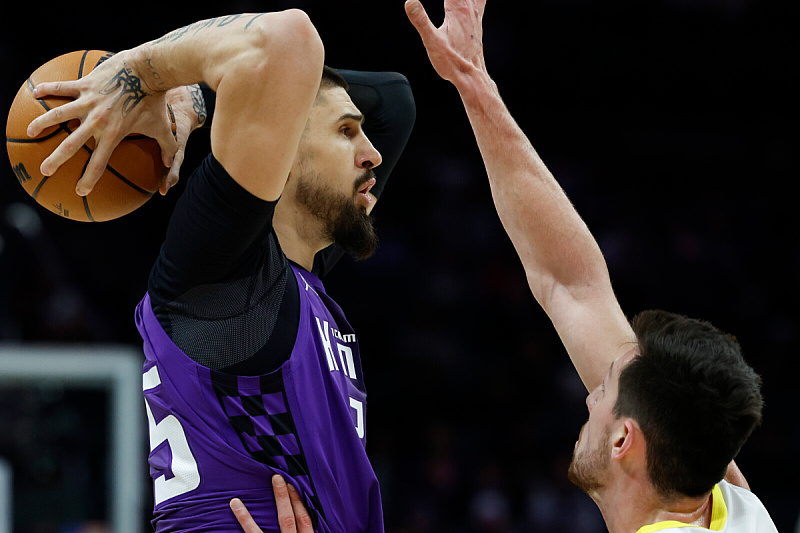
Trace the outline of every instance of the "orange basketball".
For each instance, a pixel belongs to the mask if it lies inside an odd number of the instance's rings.
[[[95,140],[91,137],[72,158],[67,161],[51,176],[43,176],[40,171],[41,164],[67,136],[80,125],[77,119],[48,128],[35,138],[28,138],[26,131],[30,122],[50,109],[68,102],[71,98],[55,97],[34,98],[31,91],[38,83],[80,79],[113,54],[104,51],[86,50],[64,54],[42,65],[22,84],[10,108],[6,130],[8,155],[16,178],[28,194],[46,209],[68,219],[89,222],[107,221],[128,214],[143,205],[158,190],[166,170],[161,160],[161,151],[157,141],[142,135],[128,135],[115,149],[102,176],[90,194],[83,198],[75,193],[75,187],[83,173],[95,146]]]

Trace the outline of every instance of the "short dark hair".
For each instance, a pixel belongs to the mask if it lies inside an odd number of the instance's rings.
[[[345,89],[345,91],[349,91],[349,85],[343,77],[334,69],[325,65],[323,67],[321,83],[320,84],[320,88],[340,87]]]
[[[615,417],[631,417],[637,421],[646,439],[647,470],[651,482],[662,497],[702,496],[724,477],[728,464],[732,461],[761,419],[763,400],[760,389],[762,380],[744,360],[737,340],[706,322],[659,310],[642,311],[632,322],[640,351],[620,373],[618,398],[614,407]]]

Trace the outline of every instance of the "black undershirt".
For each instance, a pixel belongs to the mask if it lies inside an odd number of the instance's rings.
[[[275,370],[291,356],[299,321],[299,297],[296,281],[272,228],[272,219],[276,202],[261,201],[241,187],[210,154],[191,175],[171,218],[164,244],[151,272],[148,289],[155,314],[163,328],[179,348],[200,364],[236,375],[261,375]],[[378,183],[371,191],[378,197],[382,193],[389,176],[406,144],[415,118],[415,106],[408,81],[397,73],[340,71],[349,84],[351,98],[365,116],[364,131],[383,156],[383,163],[374,169]],[[313,271],[319,278],[328,273],[342,255],[342,250],[335,244],[316,254]]]

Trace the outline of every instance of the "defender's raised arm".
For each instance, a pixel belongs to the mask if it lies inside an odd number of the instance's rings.
[[[488,173],[492,194],[499,216],[523,264],[530,289],[553,323],[587,389],[591,390],[601,382],[613,360],[627,349],[622,345],[633,341],[633,333],[613,293],[605,261],[593,236],[508,110],[486,68],[482,40],[482,19],[486,0],[445,0],[445,20],[439,29],[432,24],[419,0],[408,0],[405,5],[407,15],[421,36],[432,64],[439,75],[455,85],[462,99]]]

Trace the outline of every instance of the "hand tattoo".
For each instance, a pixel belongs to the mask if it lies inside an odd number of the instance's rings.
[[[113,107],[122,98],[122,110],[123,116],[126,116],[149,94],[142,89],[141,79],[133,74],[130,68],[124,67],[99,91],[104,95],[110,95],[118,91],[120,92],[112,104]]]

